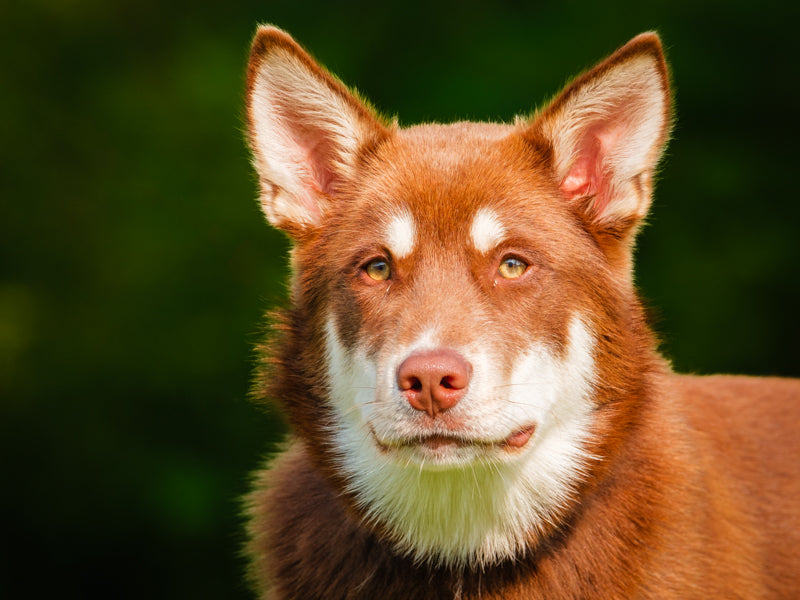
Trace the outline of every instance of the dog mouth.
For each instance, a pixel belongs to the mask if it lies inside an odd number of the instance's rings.
[[[381,450],[386,451],[404,448],[416,448],[434,451],[450,448],[472,448],[495,449],[510,451],[521,450],[527,445],[535,432],[536,426],[532,424],[515,431],[501,440],[485,440],[467,437],[453,433],[443,434],[428,434],[388,441],[381,440],[370,426],[373,438]]]

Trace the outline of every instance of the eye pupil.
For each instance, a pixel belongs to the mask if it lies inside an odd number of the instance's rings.
[[[527,270],[528,264],[518,258],[508,257],[501,262],[498,269],[499,273],[503,278],[510,279],[515,279],[521,277],[525,272]]]
[[[372,279],[378,281],[384,281],[390,278],[391,272],[389,265],[385,260],[377,259],[368,263],[365,268],[366,274]]]

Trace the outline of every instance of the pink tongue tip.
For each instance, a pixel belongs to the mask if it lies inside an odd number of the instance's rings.
[[[515,448],[521,448],[530,440],[535,428],[533,425],[516,432],[509,436],[505,441],[508,446]]]

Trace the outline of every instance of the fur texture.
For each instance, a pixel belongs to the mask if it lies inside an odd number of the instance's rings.
[[[650,205],[654,173],[670,131],[670,98],[666,63],[656,34],[642,34],[569,85],[540,113],[511,125],[467,123],[396,128],[316,64],[285,32],[263,26],[253,42],[247,85],[249,133],[266,218],[293,238],[291,306],[276,327],[274,347],[266,354],[257,396],[279,400],[295,432],[285,451],[260,474],[248,501],[251,574],[262,598],[481,598],[485,599],[634,598],[787,598],[800,594],[800,443],[793,430],[800,422],[800,384],[791,380],[676,376],[659,355],[632,283],[631,257],[635,234]]]

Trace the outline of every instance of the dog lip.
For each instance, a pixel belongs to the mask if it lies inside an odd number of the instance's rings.
[[[410,447],[423,447],[434,450],[449,445],[460,447],[495,447],[507,449],[520,449],[526,446],[530,440],[536,428],[536,424],[531,424],[517,430],[502,440],[486,440],[467,437],[453,433],[437,433],[390,440],[382,440],[371,426],[369,428],[373,438],[381,449],[387,451],[391,449]]]
[[[511,448],[522,448],[529,442],[535,430],[535,425],[530,425],[513,433],[504,440],[504,443]]]

